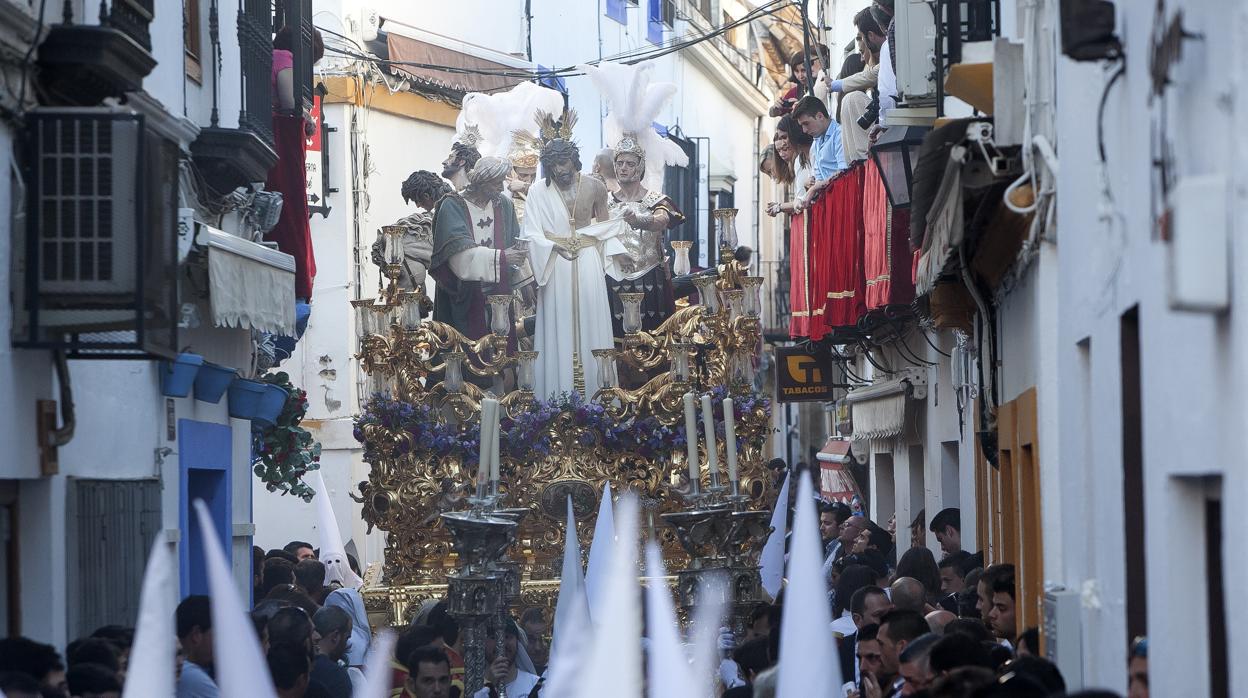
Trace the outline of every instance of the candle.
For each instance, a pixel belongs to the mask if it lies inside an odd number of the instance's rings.
[[[700,488],[700,472],[697,448],[697,427],[693,392],[686,392],[683,396],[687,442],[687,458],[688,472],[693,492],[698,492]]]
[[[491,432],[495,424],[493,411],[496,407],[497,403],[490,398],[486,398],[481,401],[480,408],[480,425],[479,448],[478,479],[479,485],[484,484],[492,475],[491,461],[492,457],[492,450],[490,446],[492,437]]]
[[[501,416],[501,409],[496,399],[494,402],[494,426],[492,432],[491,465],[491,477],[494,484],[494,492],[497,493],[498,489],[498,485],[501,481],[501,428],[500,424]]]
[[[725,426],[725,442],[729,480],[734,483],[738,481],[737,458],[737,449],[735,429],[734,403],[732,398],[724,398],[723,403]]]
[[[706,434],[706,446],[708,462],[708,469],[710,473],[711,487],[719,486],[719,478],[716,439],[711,398],[708,393],[701,396],[703,428]]]

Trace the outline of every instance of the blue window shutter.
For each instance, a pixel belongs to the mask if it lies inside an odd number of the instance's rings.
[[[657,44],[661,44],[663,40],[664,25],[662,19],[662,0],[648,0],[647,35],[647,39],[652,43]]]
[[[622,24],[627,24],[627,18],[625,4],[625,0],[606,0],[606,16]]]

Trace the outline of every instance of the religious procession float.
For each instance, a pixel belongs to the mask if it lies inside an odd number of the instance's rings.
[[[558,93],[525,82],[505,93],[467,96],[445,175],[454,185],[413,182],[412,197],[429,209],[382,229],[374,252],[384,281],[376,297],[355,300],[359,360],[368,377],[368,398],[354,428],[372,472],[358,487],[365,521],[388,534],[384,571],[371,573],[364,593],[373,625],[407,625],[422,601],[443,597],[463,628],[470,683],[484,668],[483,635],[498,617],[533,607],[553,608],[569,510],[578,521],[584,549],[603,493],[632,492],[641,504],[643,534],[660,542],[684,611],[695,607],[702,577],[717,574],[732,623],[742,630],[754,605],[764,599],[756,558],[770,530],[771,485],[762,457],[770,426],[770,402],[752,389],[760,350],[760,279],[736,255],[735,209],[713,210],[718,263],[692,272],[688,242],[668,238],[685,217],[661,191],[664,165],[683,165],[684,153],[650,126],[675,86],[650,82],[648,66],[585,67],[612,109],[603,127],[612,147],[613,180],[585,173],[571,132],[575,119]],[[425,291],[425,276],[437,282],[432,303]]]

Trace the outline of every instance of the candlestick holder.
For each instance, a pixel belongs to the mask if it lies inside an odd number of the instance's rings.
[[[502,563],[505,552],[516,540],[518,517],[499,515],[497,511],[477,508],[496,505],[498,497],[474,497],[477,501],[470,510],[443,513],[441,517],[452,538],[452,543],[461,563],[459,569],[448,577],[448,610],[460,625],[464,636],[465,692],[470,695],[483,688],[487,661],[485,650],[485,634],[493,624],[496,635],[496,647],[501,651],[503,647],[503,621],[507,616],[508,598],[512,596],[508,571]]]

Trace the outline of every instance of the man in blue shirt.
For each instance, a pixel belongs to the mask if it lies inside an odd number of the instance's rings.
[[[813,200],[828,184],[832,176],[847,167],[843,150],[840,127],[830,116],[826,105],[816,97],[808,95],[802,98],[793,109],[792,115],[804,132],[814,139],[810,152],[810,156],[814,170],[814,180],[808,189],[807,200]]]
[[[209,597],[200,595],[193,595],[185,598],[176,608],[176,631],[185,658],[177,683],[177,698],[217,698],[218,690],[212,675],[213,653],[213,635]]]

